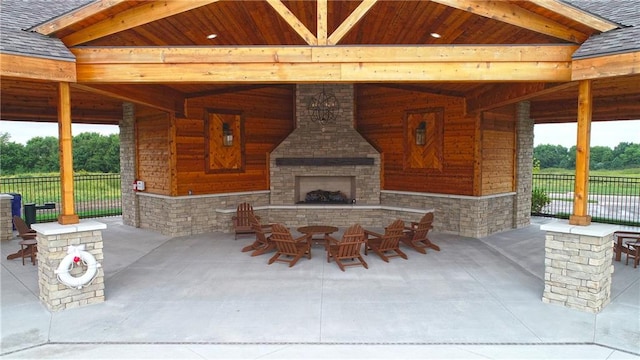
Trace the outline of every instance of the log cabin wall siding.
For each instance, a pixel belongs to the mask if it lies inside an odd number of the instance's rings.
[[[137,171],[137,179],[145,180],[145,192],[166,195],[171,195],[171,176],[170,131],[171,119],[168,113],[156,111],[148,111],[136,113]]]
[[[190,191],[194,195],[265,190],[269,189],[268,155],[294,128],[294,112],[295,92],[293,86],[264,87],[232,93],[216,94],[188,99],[187,104],[187,118],[176,118],[176,165],[177,195],[188,195]],[[244,136],[245,166],[243,172],[233,173],[205,173],[205,124],[204,117],[207,109],[212,108],[240,112],[244,118]]]
[[[516,122],[514,109],[510,107],[505,111],[499,112],[495,111],[489,112],[484,112],[481,127],[482,133],[481,160],[481,195],[490,195],[515,191],[515,161],[516,141],[515,130]]]
[[[465,115],[465,103],[462,97],[449,96],[367,85],[357,85],[356,90],[356,101],[357,107],[356,128],[382,155],[382,165],[383,189],[405,191],[465,195],[473,195],[474,175],[474,143],[476,118]],[[404,158],[404,135],[403,120],[406,111],[426,108],[444,108],[443,151],[443,163],[441,169],[406,169]]]

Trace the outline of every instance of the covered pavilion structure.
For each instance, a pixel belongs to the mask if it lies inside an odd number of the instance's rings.
[[[39,226],[41,258],[39,275],[56,284],[52,270],[64,247],[58,243],[60,233],[99,231],[100,225],[84,226],[75,212],[71,134],[72,123],[113,124],[120,125],[123,223],[172,236],[231,230],[231,218],[237,203],[249,201],[264,220],[294,226],[314,224],[381,226],[398,217],[415,222],[425,212],[434,211],[436,230],[464,236],[480,237],[530,224],[533,127],[535,123],[578,122],[577,152],[574,212],[565,228],[552,228],[549,254],[566,251],[575,242],[589,242],[587,265],[597,266],[597,297],[586,299],[565,289],[553,294],[568,279],[549,263],[547,301],[597,312],[607,303],[611,264],[611,228],[591,230],[587,204],[590,125],[592,121],[640,119],[640,5],[634,2],[619,3],[545,0],[513,1],[434,0],[430,1],[289,1],[281,0],[247,1],[210,0],[166,1],[73,0],[60,2],[2,1],[2,38],[0,51],[1,119],[59,123],[62,196],[59,226],[70,231]],[[328,186],[345,194],[351,203],[323,205],[301,203],[306,191]],[[43,294],[43,301],[56,310],[62,305]],[[564,244],[563,235],[578,236]],[[101,244],[100,236],[92,233],[93,242]],[[93,249],[100,258],[100,244]]]

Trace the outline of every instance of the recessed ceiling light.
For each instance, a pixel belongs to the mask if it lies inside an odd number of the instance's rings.
[[[207,37],[207,39],[215,39],[218,35],[214,33],[213,34],[209,34]]]
[[[441,35],[437,33],[434,32],[434,33],[429,34],[434,38],[441,38]]]

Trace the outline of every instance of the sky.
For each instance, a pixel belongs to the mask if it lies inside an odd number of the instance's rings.
[[[640,143],[640,119],[631,121],[619,121],[593,122],[591,132],[591,146],[605,146],[613,148],[622,142]],[[560,145],[569,148],[577,143],[577,125],[573,123],[565,123],[563,124],[539,124],[534,126],[534,146],[543,144]],[[0,133],[10,133],[10,141],[23,144],[33,137],[58,136],[57,123],[18,122],[14,121],[0,121]],[[115,125],[96,125],[72,124],[72,135],[75,136],[83,132],[96,132],[104,135],[117,134],[120,129]]]

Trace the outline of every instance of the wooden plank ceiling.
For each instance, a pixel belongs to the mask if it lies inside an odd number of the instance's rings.
[[[60,17],[32,29],[45,35],[58,37],[78,55],[78,84],[72,91],[74,122],[117,123],[120,117],[122,99],[173,111],[180,111],[180,101],[187,98],[242,89],[253,86],[269,86],[269,83],[254,84],[234,81],[178,81],[137,84],[133,78],[106,85],[93,81],[83,82],[80,69],[98,69],[100,65],[84,64],[85,58],[102,54],[110,63],[126,58],[117,51],[128,53],[131,63],[122,66],[123,74],[141,62],[136,56],[140,48],[157,47],[177,49],[184,54],[191,49],[227,49],[241,53],[245,49],[276,49],[275,56],[291,47],[325,46],[329,49],[349,46],[360,51],[382,46],[391,60],[398,56],[399,46],[450,45],[480,45],[495,46],[495,53],[501,56],[518,56],[512,49],[514,45],[568,46],[571,51],[593,34],[613,28],[611,24],[552,1],[489,1],[447,0],[419,1],[327,0],[311,1],[269,0],[265,1],[199,0],[167,2],[161,1],[126,1],[111,0],[99,2]],[[493,81],[414,81],[405,73],[404,81],[386,81],[381,85],[465,97],[480,111],[490,103],[510,100],[492,98],[491,94],[496,90],[516,92],[523,100],[532,92],[541,91],[544,96],[539,103],[553,102],[560,109],[569,101],[575,102],[578,87],[564,86],[560,92],[550,91],[554,84],[512,81],[507,85]],[[27,120],[55,121],[55,114],[51,113],[52,86],[33,81],[4,77],[2,81],[2,116],[18,119],[22,112]],[[623,80],[620,87],[615,81],[596,83],[593,93],[611,99],[627,94],[617,89],[628,89],[639,79],[633,76]],[[549,121],[553,114],[540,111],[540,115]],[[318,9],[323,13],[326,8],[326,24]],[[569,121],[568,114],[564,114],[560,121]],[[339,52],[328,52],[329,56],[338,56]],[[279,64],[277,58],[266,64]],[[478,61],[486,61],[485,57],[478,55]],[[443,57],[453,56],[448,51]],[[105,72],[114,74],[109,67]]]

